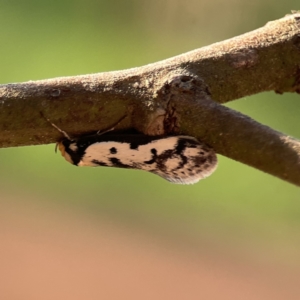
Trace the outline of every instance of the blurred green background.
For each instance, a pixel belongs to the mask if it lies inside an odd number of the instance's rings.
[[[95,228],[101,227],[102,220],[124,230],[124,234],[137,234],[145,239],[154,238],[175,251],[192,251],[196,256],[199,251],[205,251],[218,260],[231,258],[233,264],[237,261],[262,268],[267,265],[274,269],[279,279],[291,271],[300,273],[300,189],[290,184],[242,164],[219,156],[219,167],[212,176],[192,186],[173,185],[162,179],[146,172],[104,168],[77,168],[69,164],[59,155],[54,153],[54,145],[0,149],[0,217],[0,230],[8,236],[17,216],[28,216],[17,227],[21,236],[29,222],[39,228],[40,217],[35,221],[36,215],[43,216],[51,209],[54,220],[56,213],[67,223],[69,213],[76,215],[74,223],[85,225],[85,220],[93,219]],[[184,1],[92,0],[45,0],[9,1],[0,0],[1,45],[0,50],[0,83],[7,83],[116,70],[140,66],[173,56],[256,29],[270,21],[282,17],[293,9],[299,9],[299,0],[276,1],[267,0],[257,1],[234,0],[224,1]],[[235,101],[227,105],[277,130],[300,139],[299,113],[300,109],[299,95],[287,94],[264,93]],[[278,299],[271,296],[267,295],[262,299]],[[15,258],[2,256],[2,260]],[[32,255],[39,255],[36,248]],[[223,295],[216,299],[228,299]],[[60,212],[69,212],[64,217]],[[66,232],[72,233],[71,226]],[[52,220],[47,226],[53,226]],[[39,213],[31,213],[30,209]],[[57,225],[57,233],[61,230]]]

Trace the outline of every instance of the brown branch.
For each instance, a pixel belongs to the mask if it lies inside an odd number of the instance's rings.
[[[7,147],[50,143],[57,141],[61,136],[40,116],[41,112],[53,122],[73,136],[107,128],[125,115],[129,116],[118,127],[122,129],[134,127],[142,133],[154,135],[176,133],[182,133],[195,136],[212,146],[219,153],[257,168],[300,186],[300,146],[299,142],[254,121],[217,103],[224,103],[248,95],[271,90],[281,93],[286,92],[300,92],[300,14],[296,13],[269,23],[258,30],[159,62],[141,67],[122,71],[53,79],[0,86],[0,147]]]

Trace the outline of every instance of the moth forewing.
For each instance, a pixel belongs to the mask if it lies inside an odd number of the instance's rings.
[[[210,175],[215,169],[217,165],[217,158],[213,149],[202,143],[192,137],[186,136],[152,137],[139,134],[132,135],[107,133],[100,136],[99,135],[85,136],[71,141],[66,139],[59,144],[59,149],[64,157],[67,161],[78,166],[103,166],[134,169],[148,171],[160,176],[173,183],[186,184],[196,183],[201,179]]]

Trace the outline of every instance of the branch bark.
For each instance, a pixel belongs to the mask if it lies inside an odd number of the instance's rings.
[[[166,60],[141,67],[127,70],[71,77],[66,77],[30,82],[0,85],[0,147],[9,147],[44,144],[56,142],[62,136],[41,117],[41,113],[72,136],[79,135],[108,128],[126,114],[127,116],[117,129],[134,128],[141,132],[151,135],[160,135],[178,133],[194,136],[212,146],[216,152],[259,169],[263,171],[300,186],[300,142],[276,131],[220,104],[248,95],[273,90],[278,93],[291,92],[300,93],[300,14],[296,13],[271,22],[261,28],[237,37],[189,52]]]

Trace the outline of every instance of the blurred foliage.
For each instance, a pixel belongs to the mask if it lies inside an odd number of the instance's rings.
[[[219,156],[219,167],[214,175],[193,186],[180,186],[171,184],[160,178],[146,172],[99,168],[77,168],[64,161],[62,157],[54,154],[54,145],[0,150],[1,168],[1,201],[5,202],[4,194],[23,195],[24,201],[36,201],[36,205],[43,203],[56,203],[90,214],[108,215],[113,219],[136,228],[143,228],[164,236],[169,236],[199,245],[207,244],[238,253],[251,253],[255,257],[276,259],[284,263],[295,262],[299,256],[300,244],[300,188],[238,163]],[[178,0],[158,1],[59,0],[52,1],[22,0],[8,1],[0,0],[1,83],[34,80],[61,76],[85,74],[128,68],[153,62],[255,29],[274,19],[280,18],[297,7],[298,1],[288,0],[283,2],[267,0],[254,2],[242,1],[201,1],[191,0],[187,3]],[[266,93],[235,101],[227,105],[275,129],[300,138],[299,113],[299,95],[277,95],[273,93]]]

